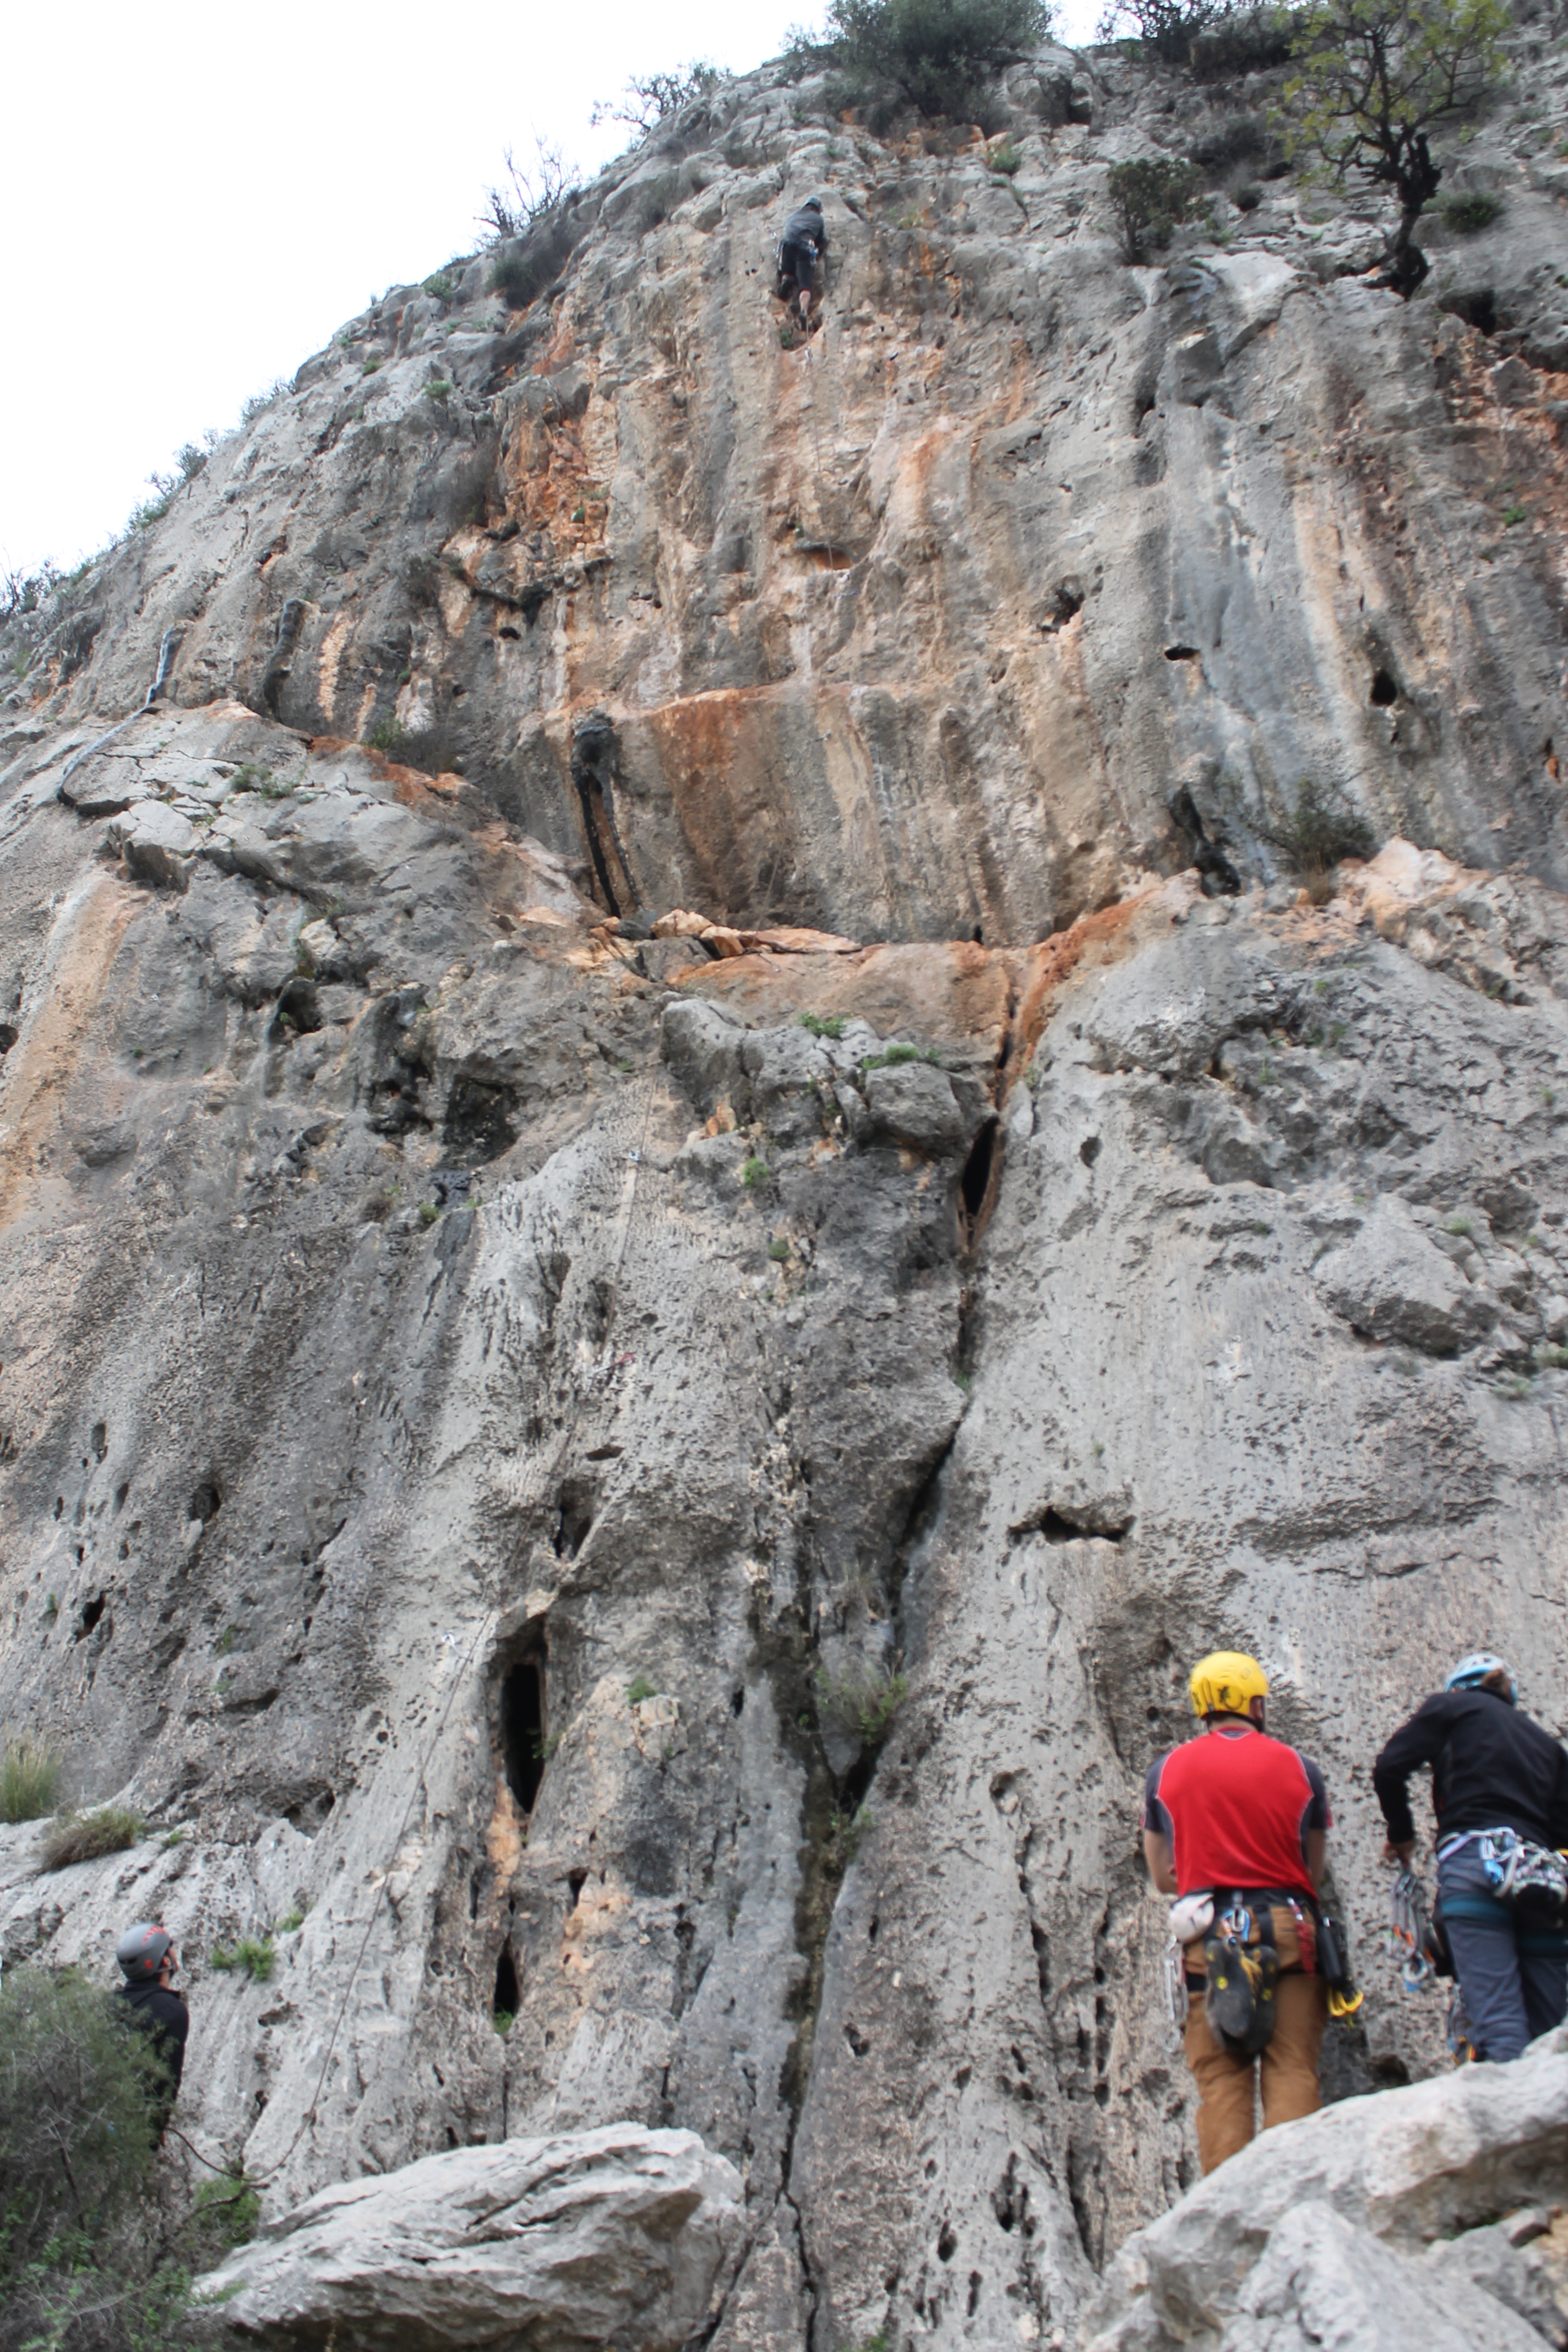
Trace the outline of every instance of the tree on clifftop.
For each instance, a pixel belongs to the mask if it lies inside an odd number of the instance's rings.
[[[1502,69],[1501,37],[1511,20],[1501,0],[1314,0],[1301,14],[1291,50],[1298,68],[1286,85],[1288,145],[1318,156],[1331,177],[1342,184],[1352,174],[1391,189],[1400,206],[1399,223],[1386,259],[1389,284],[1407,299],[1427,273],[1427,259],[1412,239],[1415,223],[1440,184],[1441,170],[1430,152],[1429,135],[1439,121],[1479,99]]]
[[[832,56],[856,80],[894,82],[923,114],[965,120],[981,111],[985,80],[1006,64],[1029,52],[1043,37],[1051,14],[1044,0],[830,0],[827,15]]]

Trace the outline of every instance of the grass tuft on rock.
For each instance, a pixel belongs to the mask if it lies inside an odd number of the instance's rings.
[[[41,1868],[49,1873],[132,1848],[141,1837],[143,1825],[141,1815],[129,1809],[110,1804],[85,1813],[72,1811],[59,1815],[45,1837]]]
[[[0,1822],[14,1825],[42,1818],[54,1810],[61,1761],[54,1749],[45,1742],[25,1735],[8,1740],[0,1758]]]

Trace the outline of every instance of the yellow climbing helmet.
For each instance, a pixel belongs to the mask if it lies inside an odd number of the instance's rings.
[[[1218,1713],[1247,1716],[1253,1698],[1268,1696],[1269,1686],[1268,1677],[1256,1659],[1244,1654],[1222,1652],[1206,1655],[1192,1670],[1189,1686],[1194,1713],[1201,1717]]]

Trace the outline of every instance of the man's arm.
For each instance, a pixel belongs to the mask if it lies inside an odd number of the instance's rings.
[[[1152,1881],[1160,1892],[1173,1895],[1179,1891],[1171,1847],[1166,1837],[1159,1832],[1146,1828],[1142,1835],[1143,1851]]]
[[[1327,1832],[1322,1830],[1308,1830],[1305,1842],[1307,1866],[1314,1889],[1321,1891],[1326,1868],[1326,1851]]]
[[[1415,1826],[1407,1793],[1408,1778],[1417,1768],[1436,1761],[1445,1743],[1447,1728],[1440,1695],[1430,1699],[1388,1741],[1375,1761],[1373,1773],[1373,1786],[1386,1825],[1385,1858],[1408,1859],[1415,1846]]]

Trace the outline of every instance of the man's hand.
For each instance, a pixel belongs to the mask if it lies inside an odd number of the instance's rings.
[[[1383,1860],[1386,1863],[1408,1866],[1415,1853],[1415,1839],[1397,1843],[1386,1839],[1383,1852]]]

